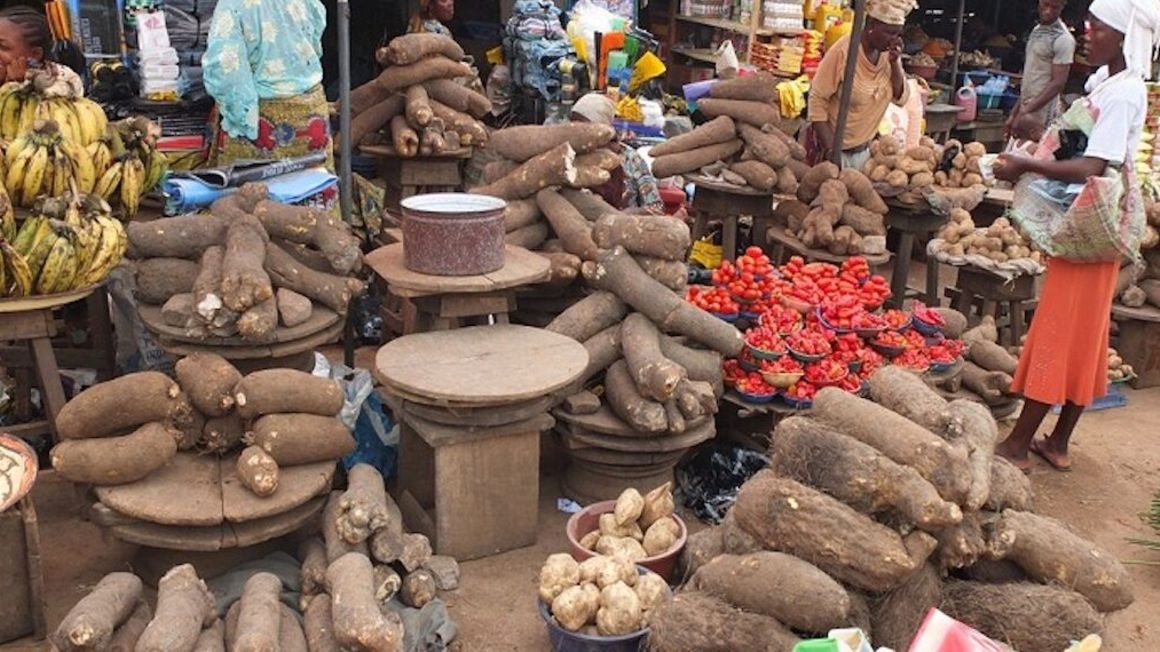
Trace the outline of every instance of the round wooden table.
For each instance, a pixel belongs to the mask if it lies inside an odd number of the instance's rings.
[[[466,318],[494,315],[497,323],[508,324],[508,313],[515,311],[516,288],[548,280],[550,265],[548,260],[521,247],[506,245],[503,268],[487,274],[468,276],[440,276],[417,273],[408,269],[404,263],[404,243],[395,243],[378,248],[364,258],[366,263],[387,285],[391,293],[415,304],[418,319],[404,325],[404,334],[462,327]]]

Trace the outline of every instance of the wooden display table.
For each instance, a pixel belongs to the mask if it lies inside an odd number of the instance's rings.
[[[439,192],[456,192],[462,190],[462,163],[472,157],[473,149],[469,146],[456,151],[433,156],[399,157],[392,147],[384,145],[359,146],[360,154],[378,159],[378,176],[386,182],[390,200],[388,209],[397,212],[399,201],[417,194]]]
[[[939,305],[938,286],[938,264],[928,264],[926,270],[926,286],[924,292],[913,291],[908,287],[909,271],[917,235],[933,236],[949,219],[936,214],[929,209],[916,210],[899,206],[888,201],[890,210],[887,216],[887,227],[900,233],[899,247],[896,256],[891,282],[892,295],[887,302],[888,307],[901,308],[905,300],[913,296],[921,297],[926,304],[933,307]]]
[[[314,350],[320,346],[336,342],[342,333],[344,321],[338,314],[323,306],[314,304],[312,316],[306,322],[292,328],[278,327],[268,342],[251,342],[238,337],[223,338],[215,337],[203,339],[189,336],[184,329],[166,324],[162,316],[161,306],[138,305],[138,312],[145,326],[157,339],[159,346],[172,356],[186,356],[196,352],[216,353],[231,361],[243,374],[266,368],[292,368],[309,371],[314,365]]]
[[[1135,308],[1126,307],[1117,303],[1112,305],[1112,318],[1119,324],[1117,350],[1126,363],[1132,366],[1137,375],[1130,383],[1134,389],[1143,389],[1160,385],[1160,309],[1150,306]]]
[[[504,267],[488,274],[471,276],[437,276],[418,273],[407,269],[404,263],[404,243],[397,243],[380,247],[366,256],[364,260],[387,285],[392,294],[412,302],[416,312],[414,319],[403,319],[403,334],[452,329],[462,327],[467,319],[494,315],[497,323],[506,324],[516,307],[516,289],[548,279],[550,266],[548,260],[523,248],[510,245],[506,246]]]
[[[692,204],[694,219],[692,237],[695,242],[707,233],[710,220],[719,220],[722,224],[722,234],[723,260],[736,260],[738,220],[741,215],[753,216],[753,234],[764,234],[772,223],[774,194],[732,185],[697,175],[687,178],[696,186]],[[766,243],[754,241],[755,245],[765,248]]]
[[[589,358],[582,344],[561,335],[524,326],[497,325],[406,335],[383,346],[376,356],[376,375],[401,421],[399,504],[410,529],[427,534],[438,553],[468,560],[534,544],[538,526],[540,434],[554,425],[543,398],[571,387],[583,372]],[[468,423],[473,413],[488,415],[477,424]],[[449,414],[425,419],[440,410]]]
[[[802,257],[808,262],[822,262],[834,264],[839,266],[851,257],[836,255],[824,250],[810,248],[789,232],[786,227],[774,225],[767,230],[767,239],[772,245],[773,253],[770,258],[777,263],[783,263],[788,259],[787,250]],[[884,254],[858,254],[866,259],[870,267],[876,272],[888,264],[891,256],[888,252]]]
[[[996,319],[1001,345],[1014,346],[1019,345],[1027,324],[1027,308],[1033,305],[1036,299],[1036,277],[1024,275],[1010,280],[978,267],[968,265],[957,268],[958,276],[955,288],[947,290],[947,295],[952,298],[951,307],[969,317],[977,300],[982,302],[980,317],[990,315]]]

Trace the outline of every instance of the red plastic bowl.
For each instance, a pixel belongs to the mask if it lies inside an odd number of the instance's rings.
[[[572,554],[575,559],[581,562],[598,554],[587,549],[580,545],[580,540],[588,533],[598,529],[599,518],[602,514],[614,512],[616,501],[610,500],[595,503],[572,515],[566,525],[566,534],[572,548]],[[679,526],[680,531],[676,541],[670,549],[664,553],[638,561],[637,565],[642,566],[658,574],[667,581],[670,579],[680,554],[686,544],[688,532],[682,519],[675,512],[672,516]]]

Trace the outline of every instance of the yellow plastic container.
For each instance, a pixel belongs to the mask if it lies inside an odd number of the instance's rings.
[[[828,50],[835,43],[843,37],[849,35],[852,30],[852,22],[839,22],[830,27],[826,32],[825,41],[825,48]]]
[[[629,83],[629,90],[634,91],[649,80],[659,77],[665,74],[666,70],[665,64],[655,55],[650,51],[644,53],[634,65],[632,74]]]

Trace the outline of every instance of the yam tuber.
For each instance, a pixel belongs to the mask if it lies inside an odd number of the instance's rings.
[[[569,185],[574,188],[580,189],[587,188],[597,188],[606,184],[611,180],[612,176],[610,172],[601,168],[593,166],[583,166],[578,163],[576,165],[576,178]]]
[[[313,314],[313,304],[307,297],[286,288],[280,288],[276,290],[275,296],[277,307],[278,317],[283,327],[293,328],[307,322]]]
[[[695,128],[691,131],[674,137],[652,147],[649,151],[649,155],[653,158],[690,151],[717,144],[726,142],[736,137],[736,129],[734,121],[729,116],[720,116]]]
[[[721,355],[714,351],[690,348],[670,337],[662,335],[660,339],[661,350],[664,356],[686,369],[688,378],[693,381],[700,381],[707,382],[715,388],[721,385],[722,381],[721,362]]]
[[[414,556],[417,544],[403,532],[403,520],[401,511],[389,494],[385,497],[388,517],[385,525],[372,534],[368,542],[372,558],[381,563],[388,564],[397,562],[408,550],[407,542],[411,544],[409,550]]]
[[[589,362],[581,378],[588,379],[603,371],[621,357],[621,325],[619,321],[582,342],[589,356]]]
[[[841,171],[832,162],[826,161],[811,168],[808,173],[798,179],[800,183],[797,194],[799,200],[806,204],[812,204],[817,197],[820,188],[825,181],[838,179]]]
[[[781,118],[779,109],[772,104],[742,100],[705,98],[698,101],[697,106],[700,111],[710,118],[715,118],[721,116],[730,116],[734,121],[760,128],[767,124],[778,124]]]
[[[620,246],[631,253],[673,261],[683,261],[691,244],[691,235],[688,225],[682,221],[663,216],[608,214],[597,220],[592,232],[597,246],[604,249]]]
[[[795,196],[799,186],[798,178],[793,170],[788,166],[777,171],[777,176],[776,191],[784,195]]]
[[[790,630],[773,618],[739,610],[719,599],[697,591],[684,591],[658,607],[649,616],[649,649],[657,652],[758,651],[789,651],[800,641]]]
[[[215,619],[211,625],[203,630],[199,635],[193,647],[193,652],[226,652],[226,647],[224,623],[219,619]]]
[[[510,233],[519,229],[535,223],[541,216],[539,207],[535,199],[509,200],[504,212],[504,223],[505,233]]]
[[[578,168],[593,167],[608,171],[612,171],[624,165],[624,158],[620,155],[615,153],[609,149],[602,148],[585,154],[578,154],[575,162]]]
[[[134,296],[143,304],[162,305],[175,295],[191,292],[198,272],[198,263],[186,259],[161,257],[141,260],[136,263],[136,287]]]
[[[992,460],[989,492],[985,506],[987,510],[998,511],[1009,509],[1028,511],[1033,507],[1033,494],[1031,482],[1028,476],[1003,457],[995,455]]]
[[[191,564],[182,564],[171,569],[159,580],[157,604],[154,617],[140,637],[135,648],[138,652],[171,652],[175,650],[191,650],[195,644],[203,627],[210,625],[217,617],[213,597]]]
[[[569,337],[580,342],[584,342],[609,326],[620,323],[628,312],[623,302],[613,292],[601,292],[597,291],[573,305],[558,316],[547,326],[545,330]]]
[[[346,542],[340,534],[338,528],[338,518],[341,511],[340,504],[343,492],[332,490],[324,507],[322,517],[322,533],[327,553],[327,557],[330,563],[348,553],[353,552],[366,556],[370,553],[366,542],[352,545]]]
[[[473,74],[470,67],[462,63],[440,56],[434,56],[419,60],[410,64],[389,66],[377,77],[376,82],[383,91],[390,92],[396,92],[417,84],[421,84],[429,80],[471,76]]]
[[[1044,583],[1057,583],[1069,587],[1083,596],[1098,610],[1105,613],[1124,609],[1134,601],[1131,581],[1126,570],[1114,556],[1075,534],[1064,524],[1054,519],[1026,512],[1007,510],[1002,513],[1002,525],[1014,533],[1014,545],[1006,557],[1020,566],[1031,578]]]
[[[732,171],[745,179],[747,185],[764,192],[771,192],[778,184],[780,174],[762,160],[751,160],[733,163],[730,167]]]
[[[442,34],[428,33],[412,33],[393,38],[386,47],[380,49],[376,54],[376,59],[382,64],[407,65],[418,61],[429,56],[436,55],[457,61],[464,58],[464,50],[450,37]]]
[[[917,375],[897,366],[884,366],[872,375],[870,381],[871,398],[877,403],[907,418],[917,424],[935,433],[943,433],[948,424],[947,402]]]
[[[737,125],[739,134],[747,146],[749,151],[757,160],[765,163],[772,169],[778,169],[784,167],[790,159],[790,152],[783,140],[764,132],[759,128],[751,125],[742,123]]]
[[[548,226],[544,223],[540,222],[536,222],[526,226],[507,233],[504,238],[505,244],[522,247],[531,250],[537,249],[544,244],[548,237],[549,233]]]
[[[619,212],[616,208],[609,204],[599,195],[589,191],[565,188],[559,191],[561,195],[571,203],[589,221],[593,222],[608,214]]]
[[[340,652],[340,647],[334,635],[334,623],[332,615],[332,604],[330,595],[323,593],[310,600],[304,612],[304,631],[310,652]]]
[[[529,197],[549,186],[570,185],[576,180],[576,169],[574,165],[575,151],[569,143],[565,142],[543,153],[529,159],[510,174],[494,183],[474,189],[475,193],[494,196],[503,199],[519,199]]]
[[[518,167],[519,163],[505,159],[488,162],[483,168],[479,184],[484,185],[492,183],[512,172]]]
[[[231,221],[227,234],[222,266],[221,296],[223,305],[240,314],[273,296],[273,290],[269,276],[264,268],[265,248],[269,238],[262,223],[253,215],[244,215]]]
[[[967,328],[967,319],[961,312],[948,308],[934,308],[943,318],[945,323],[941,330],[945,336],[952,339],[958,339],[962,337]]]
[[[738,355],[743,347],[743,339],[737,329],[688,303],[648,276],[622,247],[617,246],[601,255],[595,264],[585,263],[583,270],[586,280],[595,288],[614,292],[625,302],[646,316],[662,331],[682,334],[728,356]]]
[[[390,130],[392,147],[396,155],[400,157],[413,157],[418,155],[419,139],[417,132],[409,125],[405,116],[397,115],[390,120]]]
[[[195,352],[177,361],[175,371],[178,382],[196,409],[207,416],[214,417],[224,416],[231,411],[234,405],[233,390],[242,377],[236,368],[222,356],[212,353]]]
[[[239,601],[240,605],[236,633],[230,647],[232,652],[260,652],[279,649],[280,622],[282,617],[280,598],[282,584],[278,576],[268,572],[259,572],[250,576],[245,582]]]
[[[567,143],[577,155],[592,152],[609,144],[615,136],[615,129],[610,125],[577,122],[556,124],[547,126],[531,125],[511,127],[495,131],[488,140],[488,148],[507,159],[522,163]]]
[[[985,371],[999,371],[1011,375],[1015,373],[1018,361],[999,344],[985,340],[973,342],[967,350],[967,358]]]
[[[1056,652],[1070,648],[1074,641],[1103,630],[1103,622],[1099,615],[1083,597],[1064,587],[1039,585],[1027,583],[987,584],[952,580],[944,584],[940,609],[949,616],[966,624],[993,639],[1007,643],[1020,652]]]
[[[267,340],[273,337],[274,332],[277,327],[279,319],[278,307],[275,298],[272,297],[264,301],[260,302],[244,312],[237,320],[237,327],[239,335],[246,340],[258,342]]]
[[[638,255],[634,257],[643,270],[652,278],[675,292],[684,293],[688,283],[688,266],[682,261],[675,261]]]
[[[936,568],[927,563],[923,568],[909,578],[899,587],[874,599],[870,606],[873,625],[873,639],[877,644],[898,650],[906,650],[913,640],[929,611],[939,607],[942,599],[942,580]]]
[[[375,598],[382,610],[399,592],[402,587],[402,579],[396,571],[388,565],[384,564],[376,564],[373,569],[373,585],[375,593]]]
[[[996,323],[994,317],[986,314],[977,326],[963,332],[961,338],[968,345],[978,341],[983,341],[998,342],[998,332]]]
[[[457,111],[462,112],[481,119],[490,113],[493,105],[487,96],[449,79],[433,79],[423,84],[431,98]],[[481,140],[478,144],[482,144]]]
[[[597,244],[593,241],[593,226],[563,197],[555,189],[543,189],[536,194],[536,204],[547,219],[566,252],[573,254],[583,260],[594,260],[598,253]]]
[[[774,104],[779,96],[777,88],[779,81],[771,73],[760,71],[751,75],[736,77],[732,79],[722,79],[717,81],[709,88],[710,97],[721,99],[743,100],[770,104]]]
[[[242,451],[236,463],[236,474],[240,482],[257,496],[262,497],[271,496],[278,489],[279,469],[277,462],[263,450],[255,446],[249,446]]]
[[[328,563],[324,541],[317,537],[312,537],[302,541],[298,546],[297,555],[300,562],[299,583],[301,593],[305,595],[316,595],[325,591],[325,575]]]
[[[953,446],[917,424],[884,407],[835,388],[824,388],[815,397],[813,415],[821,421],[850,436],[877,449],[896,463],[911,467],[934,486],[945,500],[957,503],[968,494],[970,478],[967,472],[967,455],[965,450]]]
[[[561,252],[554,253],[534,252],[550,261],[549,278],[543,284],[556,288],[566,287],[572,284],[580,274],[581,259],[573,254]]]
[[[429,539],[425,535],[416,533],[407,533],[402,535],[402,550],[397,561],[408,573],[423,567],[430,559],[433,553]]]
[[[1010,551],[1014,533],[999,520],[996,515],[982,512],[967,512],[960,524],[945,529],[937,533],[938,547],[936,555],[939,566],[945,571],[969,567],[981,560],[994,560],[1001,559]]]
[[[789,479],[779,477],[768,471],[761,471],[743,485],[733,508],[738,525],[760,540],[768,549],[788,553],[815,565],[837,580],[865,591],[879,592],[891,590],[920,568],[935,548],[936,541],[925,532],[915,531],[903,538],[895,531],[874,521],[841,502]]]
[[[868,445],[806,418],[789,417],[778,424],[771,439],[770,451],[771,467],[777,474],[823,491],[864,514],[872,515],[887,512],[897,513],[909,524],[930,532],[954,525],[962,520],[963,514],[958,506],[941,498],[933,486],[911,468],[894,462]]]
[[[115,632],[107,648],[108,652],[133,652],[140,637],[152,619],[153,614],[149,604],[142,599],[139,599],[129,618],[120,625]],[[61,652],[69,652],[69,648],[53,642]]]
[[[884,216],[861,207],[856,204],[851,203],[843,206],[840,215],[840,224],[849,226],[862,235],[886,235],[886,230]]]
[[[151,422],[141,426],[128,435],[96,439],[66,440],[56,445],[51,452],[53,467],[62,477],[74,483],[104,486],[130,483],[142,479],[172,460],[178,449],[177,433],[161,422]]]
[[[163,421],[174,416],[174,411],[181,409],[180,388],[170,378],[159,372],[138,372],[97,384],[87,389],[65,404],[56,418],[57,432],[61,440],[103,437],[127,431],[152,421]]]
[[[741,140],[736,138],[724,142],[676,154],[671,154],[655,158],[652,163],[652,170],[655,178],[662,179],[682,174],[694,172],[705,166],[720,160],[728,160],[740,151],[743,145]]]
[[[393,652],[401,647],[403,636],[401,623],[393,622],[382,614],[375,599],[373,583],[373,569],[369,560],[364,554],[348,553],[331,563],[327,571],[328,592],[331,597],[334,638],[341,646],[367,650],[371,652]]]
[[[193,297],[192,293],[173,294],[162,306],[161,313],[163,322],[168,326],[179,328],[186,327],[193,314]]]
[[[50,638],[52,643],[62,652],[102,649],[106,648],[113,639],[115,630],[128,620],[139,608],[143,587],[141,580],[130,572],[114,572],[104,576],[92,591],[80,600],[66,615]]]
[[[390,515],[387,504],[386,491],[382,476],[375,467],[364,463],[354,464],[348,472],[348,488],[339,500],[339,511],[336,524],[340,536],[349,544],[355,545],[364,542],[377,530],[387,525]]]
[[[482,124],[470,115],[450,107],[443,103],[436,100],[431,85],[427,83],[426,87],[430,96],[429,103],[436,118],[444,123],[445,129],[456,132],[459,136],[461,146],[483,145],[488,139],[488,133]],[[473,95],[478,96],[475,92],[468,91]]]
[[[964,388],[978,395],[987,405],[998,405],[1007,400],[1005,395],[1009,390],[1013,381],[1011,376],[1002,372],[987,372],[971,362],[965,362],[961,373],[962,383]]]
[[[351,141],[356,147],[361,144],[366,136],[380,130],[391,123],[394,118],[404,112],[405,102],[403,95],[394,94],[363,111],[353,115],[350,125]]]
[[[605,385],[606,399],[615,414],[635,430],[645,433],[662,433],[668,429],[668,422],[665,410],[663,405],[645,398],[640,393],[625,362],[617,361],[606,370]]]
[[[721,531],[721,535],[724,553],[734,555],[746,555],[764,551],[765,547],[758,539],[737,525],[735,513],[731,509],[721,521],[718,527]]]
[[[284,604],[280,604],[278,647],[279,652],[308,652],[308,645],[302,625],[296,612]]]
[[[847,625],[850,600],[846,591],[840,584],[813,565],[787,554],[763,551],[741,556],[728,554],[719,556],[700,568],[690,581],[692,589],[719,597],[745,612],[768,616],[796,631],[816,633],[824,633]]]
[[[408,122],[415,127],[425,127],[430,124],[434,116],[429,103],[429,98],[426,89],[419,84],[406,88],[405,95],[405,113]]]
[[[673,397],[681,381],[686,378],[686,370],[662,355],[659,342],[660,333],[649,319],[639,313],[632,313],[625,318],[622,326],[621,345],[629,372],[643,397],[663,403]]]
[[[333,416],[342,408],[345,398],[343,391],[337,380],[316,377],[309,373],[290,369],[268,369],[258,371],[245,376],[234,389],[234,397],[237,411],[242,418],[252,420],[267,414],[298,413]]]
[[[197,275],[191,289],[193,296],[193,320],[204,324],[214,324],[223,309],[221,286],[225,250],[217,245],[206,248],[200,259]]]
[[[987,503],[991,490],[992,462],[995,456],[994,451],[998,438],[998,428],[994,418],[986,407],[972,401],[959,399],[947,404],[946,413],[948,417],[947,430],[948,439],[964,443],[968,452],[968,466],[971,484],[964,506],[970,510],[979,510]]]
[[[234,411],[225,416],[207,419],[202,432],[202,436],[199,442],[204,452],[222,454],[229,452],[242,442],[246,429],[241,417]]]
[[[429,571],[421,568],[410,573],[403,579],[400,594],[403,603],[413,608],[419,609],[436,597],[436,588],[434,578]]]
[[[126,226],[127,235],[131,248],[136,256],[143,259],[164,257],[188,259],[193,260],[199,258],[207,247],[224,244],[228,225],[227,221],[213,215],[192,214],[155,220],[129,222]]]
[[[301,413],[280,413],[263,416],[254,422],[248,441],[263,450],[281,466],[293,466],[340,459],[355,449],[354,438],[344,424],[338,418]]]
[[[718,556],[725,553],[723,530],[720,526],[710,526],[688,536],[685,549],[681,553],[678,563],[681,572],[678,576],[687,580],[701,567]]]
[[[256,204],[254,214],[271,236],[302,245],[313,246],[319,250],[327,262],[328,266],[307,265],[313,269],[328,273],[348,274],[358,269],[361,262],[360,242],[349,226],[325,210],[315,207],[293,206],[274,201],[264,200]]]

